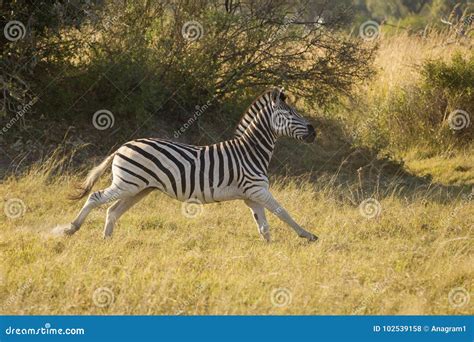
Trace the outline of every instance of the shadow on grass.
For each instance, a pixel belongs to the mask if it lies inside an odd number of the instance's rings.
[[[389,196],[396,196],[412,200],[429,200],[444,203],[469,195],[472,191],[470,185],[447,185],[434,183],[429,176],[422,177],[409,172],[403,163],[368,148],[354,146],[350,138],[338,122],[334,120],[320,119],[316,125],[318,136],[314,144],[306,144],[287,138],[279,139],[270,167],[269,175],[284,181],[311,181],[317,190],[326,188],[340,190],[340,197],[356,204],[369,197],[382,198]],[[8,163],[6,157],[0,165],[0,174],[4,177],[12,174],[18,176],[33,165],[48,174],[48,178],[71,173],[84,173],[108,154],[133,137],[156,137],[169,138],[172,126],[155,123],[159,130],[143,129],[132,133],[123,128],[105,136],[100,130],[78,130],[70,127],[63,127],[64,134],[40,136],[36,137],[36,144],[30,140],[24,152],[10,151],[16,157]],[[223,135],[221,130],[214,132],[207,127],[205,134],[187,139],[181,137],[180,142],[203,145],[231,138],[233,129],[229,128]]]
[[[387,155],[381,155],[378,151],[365,147],[353,146],[351,140],[336,121],[325,121],[321,123],[321,129],[317,140],[311,145],[285,140],[278,144],[270,169],[270,174],[284,179],[299,178],[313,182],[316,188],[330,187],[350,192],[349,200],[355,204],[369,197],[382,198],[389,196],[396,196],[411,200],[420,200],[424,199],[444,203],[460,198],[466,198],[472,193],[471,185],[449,185],[433,182],[432,176],[420,176],[408,171],[403,162],[395,160]]]

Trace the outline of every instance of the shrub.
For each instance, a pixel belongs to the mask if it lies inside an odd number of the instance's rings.
[[[419,81],[394,88],[386,97],[375,96],[365,100],[363,113],[359,113],[356,117],[370,118],[353,123],[359,130],[358,138],[361,143],[380,149],[388,149],[392,151],[401,151],[416,147],[438,152],[454,149],[462,149],[473,142],[474,132],[473,128],[474,102],[473,92],[474,80],[474,56],[463,56],[457,52],[449,62],[438,59],[434,60],[426,60],[420,68],[421,77]]]
[[[325,1],[315,3],[309,8],[284,1],[203,1],[138,1],[122,3],[108,2],[90,2],[80,5],[80,14],[68,14],[69,5],[57,0],[57,16],[79,18],[73,25],[51,20],[42,25],[42,34],[32,41],[7,42],[1,56],[8,62],[2,63],[2,73],[7,79],[14,69],[40,98],[34,109],[47,120],[62,121],[75,125],[90,124],[92,114],[99,109],[108,109],[114,113],[116,122],[123,122],[122,129],[134,130],[152,122],[153,117],[178,125],[188,121],[197,106],[212,101],[210,108],[199,120],[220,128],[231,125],[255,96],[269,86],[282,85],[297,95],[304,96],[307,104],[314,107],[334,100],[338,95],[348,93],[354,83],[368,77],[374,48],[339,34],[339,30],[348,19],[349,11],[331,6],[330,11],[324,6]],[[70,42],[68,52],[63,54],[64,44],[59,44],[55,53],[43,53],[35,66],[25,73],[13,66],[20,60],[38,55],[38,47],[47,45],[54,49],[57,41]],[[38,10],[30,8],[31,23],[39,18]],[[11,20],[20,9],[14,9],[3,16]],[[29,25],[27,35],[35,35],[35,26]],[[7,88],[5,92],[7,100],[20,101],[12,97]],[[24,119],[34,125],[34,116],[30,115]],[[7,119],[16,113],[7,109]],[[320,13],[315,20],[312,13]]]

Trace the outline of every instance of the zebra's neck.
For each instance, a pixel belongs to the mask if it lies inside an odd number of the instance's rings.
[[[254,116],[253,120],[248,124],[246,128],[238,139],[250,157],[258,171],[266,175],[276,142],[276,136],[271,127],[271,120],[272,110],[271,106],[267,106],[260,109],[258,113]]]
[[[271,110],[271,94],[270,96],[271,91],[267,89],[267,91],[258,97],[249,107],[245,112],[238,124],[235,131],[235,137],[242,137],[249,126],[255,119],[259,114],[259,113],[265,109],[267,111]]]

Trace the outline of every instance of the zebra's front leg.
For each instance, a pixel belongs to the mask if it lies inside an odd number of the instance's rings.
[[[260,235],[268,242],[270,242],[270,236],[269,225],[266,218],[265,213],[265,208],[260,204],[254,201],[250,200],[245,200],[245,203],[251,210],[259,231]]]
[[[262,189],[262,190],[253,195],[251,199],[264,207],[269,210],[290,226],[298,235],[300,237],[308,239],[310,241],[315,241],[319,238],[310,232],[305,230],[301,226],[297,224],[285,209],[281,206],[267,189]]]

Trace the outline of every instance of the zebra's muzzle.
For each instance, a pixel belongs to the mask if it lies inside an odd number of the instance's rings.
[[[307,131],[308,131],[307,135],[303,138],[305,142],[310,143],[314,142],[316,135],[316,133],[314,127],[311,125],[307,125]]]

